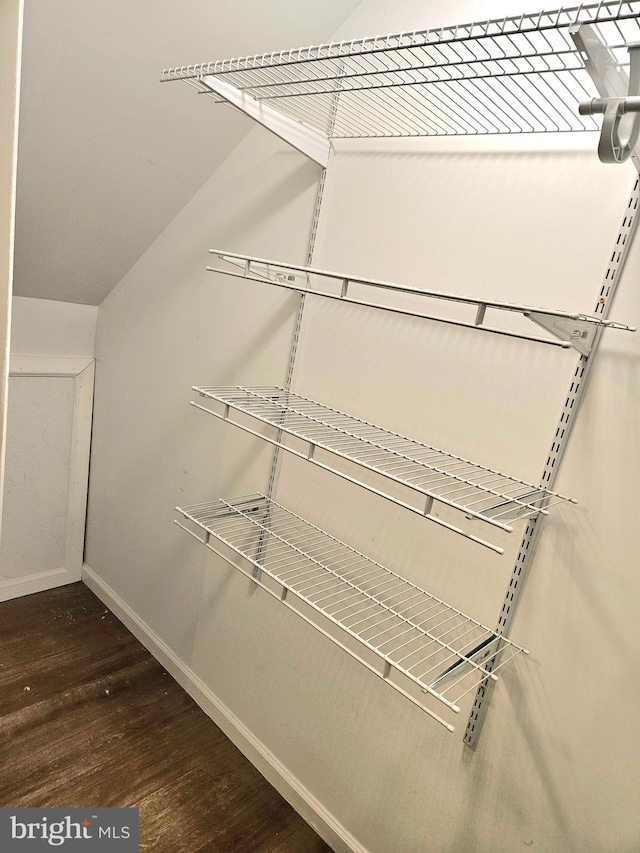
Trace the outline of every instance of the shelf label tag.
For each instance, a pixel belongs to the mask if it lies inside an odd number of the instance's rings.
[[[292,284],[297,283],[297,276],[290,272],[275,272],[274,276],[274,280],[281,283]]]

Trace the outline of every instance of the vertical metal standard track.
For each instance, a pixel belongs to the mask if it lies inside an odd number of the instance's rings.
[[[325,187],[327,170],[331,152],[329,152],[327,167],[323,168],[318,184],[306,259],[306,266],[312,265]],[[285,386],[285,390],[291,390],[295,372],[297,353],[306,299],[306,294],[301,294],[299,302],[288,365]],[[335,125],[339,104],[339,95],[343,84],[342,80],[338,78],[327,121],[326,133],[330,140]],[[273,457],[266,494],[268,500],[272,498],[276,487],[279,470],[280,448],[276,446]],[[344,72],[345,65],[343,61],[340,65],[340,75]],[[281,432],[277,433],[277,441],[281,441]]]
[[[598,329],[590,356],[581,355],[576,367],[557,426],[541,479],[541,485],[550,489],[555,480],[568,443],[569,437],[588,384],[588,380],[600,342],[602,329]],[[608,315],[627,256],[638,221],[638,206],[640,202],[640,179],[636,179],[596,303],[594,313],[604,319]],[[504,636],[508,635],[519,597],[532,561],[540,525],[540,516],[528,522],[512,572],[497,624],[496,633]],[[472,748],[476,746],[484,721],[488,704],[495,681],[487,679],[478,687],[463,740],[466,745]],[[493,660],[483,665],[491,673]]]
[[[300,294],[288,364],[285,385],[285,390],[290,390],[292,386],[306,299],[306,294]],[[326,168],[323,168],[319,179],[305,265],[311,265],[313,257],[325,184]],[[266,492],[268,510],[267,511],[266,526],[268,526],[269,518],[271,511],[271,500],[275,493],[280,466],[280,447],[276,446],[273,455]],[[260,563],[266,546],[265,536],[261,533],[256,550],[256,561]],[[259,568],[255,566],[252,573],[254,578],[259,578],[261,573]],[[278,431],[276,441],[280,442],[282,438],[282,432]]]
[[[306,294],[301,294],[299,301],[288,364],[285,385],[285,390],[291,390],[295,370],[298,347],[306,299]],[[323,169],[319,180],[309,242],[305,264],[309,267],[312,263],[324,190],[325,185],[326,169]],[[267,488],[266,496],[271,500],[276,486],[280,455],[280,447],[275,447]],[[281,441],[281,433],[278,432],[276,441]]]
[[[327,166],[322,169],[318,184],[306,258],[306,266],[312,265],[325,187],[327,170],[331,155],[330,149],[327,159]],[[298,347],[301,332],[306,300],[306,294],[301,294],[299,301],[289,358],[284,389],[291,390],[294,379]],[[276,446],[273,455],[266,493],[268,508],[275,492],[280,468],[280,447]],[[342,87],[342,81],[338,80],[336,84],[336,91],[332,98],[332,102],[327,122],[327,136],[330,140],[336,119],[339,103],[339,93]],[[260,557],[265,546],[265,539],[261,536],[258,546],[258,557]],[[259,577],[261,571],[257,567],[252,571],[255,578]],[[276,441],[280,442],[283,434],[278,430]],[[341,74],[344,70],[344,63],[341,63]]]

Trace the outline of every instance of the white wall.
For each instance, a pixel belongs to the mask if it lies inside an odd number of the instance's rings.
[[[304,257],[318,169],[257,129],[242,143],[100,307],[97,342],[98,376],[87,555],[94,587],[113,600],[197,680],[198,696],[207,694],[300,792],[349,845],[377,853],[504,853],[529,848],[547,853],[630,853],[638,847],[637,760],[631,747],[640,696],[631,674],[638,668],[638,631],[633,489],[640,467],[636,438],[640,417],[638,337],[608,332],[557,487],[581,501],[548,519],[512,634],[533,653],[504,676],[496,690],[478,749],[472,753],[460,742],[470,704],[463,707],[455,736],[444,730],[171,525],[172,506],[264,490],[271,452],[257,441],[188,408],[191,384],[282,384],[296,302],[282,291],[203,273],[208,246],[300,262]],[[602,167],[584,141],[574,139],[549,152],[549,141],[342,143],[331,162],[315,261],[320,266],[463,292],[592,311],[634,176],[630,168]],[[576,358],[576,353],[319,301],[306,308],[295,389],[317,399],[533,480],[541,471]],[[277,498],[475,617],[495,623],[520,537],[514,532],[503,557],[487,553],[316,469],[288,460],[283,464]],[[451,3],[444,12],[439,4],[368,2],[339,33],[343,37],[439,24],[513,10],[513,3]],[[639,325],[640,247],[635,246],[612,316]]]
[[[96,346],[96,392],[92,460],[87,547],[87,564],[137,609],[146,600],[143,617],[182,659],[192,661],[204,584],[209,571],[206,556],[186,542],[172,522],[176,503],[205,501],[213,494],[251,490],[264,483],[271,456],[269,449],[222,428],[188,406],[193,384],[217,381],[228,384],[284,381],[296,307],[295,296],[249,283],[219,280],[204,269],[210,260],[208,249],[217,244],[241,251],[268,252],[304,261],[319,168],[265,132],[252,132],[99,307]]]
[[[314,793],[370,850],[511,851],[533,840],[536,850],[633,851],[639,827],[632,794],[637,772],[625,744],[635,726],[635,690],[620,689],[620,669],[637,667],[637,626],[628,597],[636,574],[632,487],[640,466],[636,444],[628,439],[640,414],[636,389],[640,349],[636,335],[608,333],[589,397],[557,488],[581,501],[578,507],[558,508],[545,525],[533,572],[513,627],[513,638],[533,653],[504,676],[494,696],[478,750],[470,757],[457,734],[449,739],[364,673],[351,672],[337,654],[320,652],[325,691],[334,700],[331,708],[300,698],[285,725],[267,733],[269,719],[281,719],[292,700],[275,693],[265,720],[265,701],[244,720],[267,739],[286,766],[299,775],[313,762]],[[355,270],[408,283],[550,305],[593,310],[633,178],[629,170],[608,171],[589,153],[477,152],[472,144],[452,155],[440,145],[395,144],[383,150],[343,145],[333,161],[317,261],[321,268]],[[302,394],[534,482],[541,473],[578,354],[316,300],[306,312],[296,388]],[[522,533],[502,538],[507,554],[500,558],[338,482],[319,472],[308,473],[300,461],[285,462],[277,499],[435,594],[486,623],[495,625]],[[636,288],[640,253],[636,250],[612,315],[637,325],[640,309]],[[255,667],[273,671],[271,648]],[[463,730],[470,707],[467,700],[455,725]],[[299,749],[310,727],[317,747]],[[623,805],[612,820],[611,793]],[[616,726],[605,710],[613,699]]]
[[[95,306],[16,296],[13,301],[12,312],[12,330],[11,353],[15,355],[51,356],[58,357],[83,357],[92,358],[94,354],[98,308]]]
[[[8,0],[0,6],[0,512],[1,508],[4,473],[6,418],[6,399],[7,395],[11,300],[13,281],[17,147],[18,113],[20,78],[20,61],[22,41],[22,0]]]

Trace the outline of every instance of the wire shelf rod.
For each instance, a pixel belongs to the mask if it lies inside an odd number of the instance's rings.
[[[521,133],[598,130],[598,122],[591,116],[579,117],[576,104],[594,94],[573,74],[576,88],[586,90],[583,94],[561,99],[564,103],[563,128],[555,123],[542,124],[527,113],[528,107],[517,90],[499,89],[500,78],[479,77],[448,81],[470,88],[436,90],[436,83],[443,87],[447,80],[435,81],[431,84],[416,83],[400,96],[398,92],[376,92],[367,87],[340,93],[340,109],[331,131],[331,138],[358,138],[505,133],[516,132]],[[330,112],[335,95],[309,93],[279,105],[279,109],[294,118],[328,132]],[[411,119],[403,119],[400,113],[403,109],[412,111]],[[203,93],[209,94],[220,104],[221,99],[205,89]],[[561,81],[558,87],[571,91],[565,82]]]
[[[371,601],[380,604],[378,600],[373,597],[369,589],[364,587],[364,585],[356,587],[351,581],[345,579],[337,573],[332,563],[330,567],[301,551],[299,547],[282,539],[280,531],[275,532],[270,524],[269,528],[257,522],[254,518],[249,518],[250,522],[257,525],[264,532],[268,532],[270,536],[283,543],[288,544],[291,549],[299,554],[306,556],[315,565],[328,571],[331,575],[340,579],[350,588]],[[426,638],[455,655],[458,654],[458,650],[454,649],[444,637],[448,636],[448,630],[436,637],[430,630],[423,629],[421,623],[417,623],[414,618],[405,617],[406,624],[412,628],[419,628],[423,631]],[[396,617],[400,615],[394,607],[387,606],[388,618]],[[446,621],[460,615],[455,612],[450,615]],[[436,623],[432,628],[438,628],[440,623]],[[481,669],[478,664],[473,664],[476,668]],[[302,594],[299,588],[297,590],[298,594]],[[483,675],[490,675],[487,671]]]
[[[582,72],[584,68],[575,48],[564,51],[541,53],[534,50],[528,55],[517,55],[496,59],[490,58],[444,64],[421,64],[393,69],[367,70],[345,74],[337,73],[309,79],[289,80],[278,83],[273,81],[257,82],[250,80],[244,83],[236,80],[235,84],[238,89],[249,92],[260,99],[269,101],[311,95],[329,94],[333,95],[381,89],[403,88],[451,81],[535,75],[553,75],[563,72]],[[531,59],[543,60],[549,56],[559,58],[565,54],[571,57],[573,63],[536,68]],[[428,71],[435,76],[415,77],[410,79],[375,82],[373,78],[399,76],[417,71]],[[339,80],[343,85],[338,91],[335,87],[317,88],[313,84]],[[297,86],[299,91],[266,93],[260,94],[260,89],[273,89]],[[528,61],[528,67],[518,67],[517,59]],[[347,86],[357,80],[363,82],[361,86]],[[460,76],[454,76],[457,69]]]
[[[554,47],[549,40],[545,40],[542,47],[527,39],[528,49],[522,50],[506,36],[513,50],[509,52],[502,50],[499,56],[486,51],[480,56],[472,54],[465,56],[449,47],[454,58],[447,57],[437,45],[406,47],[398,49],[413,59],[408,61],[403,57],[392,64],[392,52],[386,51],[385,58],[386,65],[373,63],[369,57],[362,55],[350,56],[350,68],[342,61],[323,60],[315,64],[313,76],[301,74],[296,75],[291,67],[279,67],[279,74],[284,75],[279,79],[258,70],[221,72],[232,76],[235,86],[241,90],[250,91],[255,94],[258,89],[331,82],[336,85],[325,91],[336,92],[349,91],[347,87],[353,82],[380,76],[424,71],[457,70],[462,74],[466,70],[475,77],[477,66],[490,75],[505,69],[512,73],[542,72],[548,70],[578,70],[584,68],[578,59],[578,52],[574,44],[568,39],[564,40],[561,48]],[[621,40],[617,45],[609,41],[609,49],[623,50],[626,46],[626,41],[620,32]],[[430,82],[433,78],[428,77],[424,81],[414,78],[414,82]]]
[[[162,81],[181,79],[206,89],[206,78],[212,76],[294,118],[319,129],[331,138],[355,138],[578,131],[597,130],[600,122],[592,116],[579,116],[578,103],[596,94],[569,29],[577,24],[588,24],[606,47],[612,63],[620,70],[629,67],[627,45],[640,40],[640,1],[603,2],[482,22],[380,36],[164,70]]]
[[[233,406],[239,410],[247,413],[287,433],[311,442],[316,446],[331,450],[333,453],[384,475],[391,479],[424,492],[435,498],[431,490],[437,487],[438,482],[449,482],[453,479],[460,482],[461,478],[454,474],[436,468],[434,473],[442,475],[434,478],[433,476],[408,478],[404,472],[415,469],[416,460],[408,460],[413,464],[407,465],[385,461],[384,467],[371,464],[367,454],[355,453],[359,448],[358,444],[350,443],[345,449],[344,442],[333,442],[331,432],[326,432],[319,438],[316,431],[305,432],[288,423],[286,427],[272,419],[268,419],[254,410],[249,412],[245,407]],[[461,480],[467,488],[471,487],[469,494],[477,494],[480,489],[479,502],[486,501],[488,497],[505,499],[508,495],[504,492],[489,488],[479,481]],[[458,501],[448,500],[446,490],[440,490],[437,494],[437,499],[455,508],[464,508],[465,513],[488,521],[480,512],[472,511],[470,501],[461,506]],[[204,396],[213,396],[208,393],[209,389],[195,387],[193,388]],[[511,529],[491,519],[490,523],[511,531]],[[389,453],[383,453],[380,458],[388,461]],[[536,508],[536,512],[547,513],[544,509]],[[523,508],[530,509],[526,504],[521,503]],[[390,451],[395,456],[399,451]],[[514,502],[518,503],[518,498],[512,498]]]
[[[329,293],[309,287],[297,287],[287,283],[272,280],[268,282],[275,286],[302,293],[315,295],[339,301],[387,311],[398,314],[430,320],[472,329],[478,329],[497,334],[558,346],[565,349],[570,347],[569,343],[562,341],[514,332],[510,330],[496,328],[482,324],[454,319],[412,310],[392,305],[370,302],[364,299]],[[229,270],[211,267],[207,267],[207,271],[220,273],[234,277],[262,282],[268,281],[267,279],[239,273]],[[468,304],[474,304],[469,299]],[[621,328],[617,324],[614,328]],[[456,300],[461,302],[467,300]]]
[[[412,628],[421,630],[425,638],[431,642],[426,644],[436,643],[439,646],[438,650],[449,652],[451,656],[455,657],[460,655],[460,651],[452,647],[449,640],[445,641],[443,637],[448,637],[449,631],[446,631],[436,637],[430,630],[425,629],[412,618],[405,618],[405,622]],[[376,603],[376,605],[381,603],[370,594],[370,592],[362,587],[355,587],[350,581],[345,581],[346,585],[352,589],[356,590],[367,599]],[[267,532],[273,537],[280,541],[284,541],[281,536],[272,529],[270,524],[269,529],[252,518],[250,520],[252,524],[256,524],[263,532]],[[336,573],[334,568],[319,562],[313,558],[309,557],[309,560],[319,567],[325,569],[332,575],[336,577],[341,577]],[[299,588],[294,588],[292,585],[290,588],[306,601],[317,606],[316,602],[308,596],[303,594]],[[400,616],[393,607],[387,607],[388,618],[396,617]],[[482,671],[484,676],[491,676],[488,672],[483,670],[479,665],[472,661],[467,661],[470,665]],[[367,637],[365,641],[368,647],[377,650],[377,647],[371,643],[371,638]],[[294,552],[302,554],[299,548],[295,545],[288,543]],[[412,665],[412,669],[424,662],[422,659],[417,663]],[[451,618],[461,615],[457,612],[452,613]],[[429,627],[438,628],[438,624]],[[424,645],[421,645],[419,651],[421,652]],[[396,637],[394,633],[394,642]],[[413,652],[414,655],[419,652]]]
[[[486,43],[495,43],[496,38],[561,30],[577,23],[614,24],[621,34],[617,21],[635,19],[640,13],[640,4],[635,0],[621,3],[617,0],[607,0],[603,2],[564,7],[557,10],[530,14],[509,16],[503,18],[439,28],[396,33],[384,37],[376,36],[264,54],[167,69],[162,72],[162,81],[200,77],[206,74],[221,74],[239,71],[278,69],[284,66],[298,67],[360,56],[388,56],[400,51],[422,47],[464,45],[469,42],[480,46]]]
[[[244,424],[231,420],[227,417],[196,403],[192,402],[192,406],[222,421],[233,425],[253,436],[281,449],[293,456],[310,462],[323,470],[327,471],[380,497],[394,504],[410,511],[442,527],[447,530],[462,536],[495,552],[500,555],[504,554],[504,548],[473,534],[457,525],[443,519],[434,514],[430,511],[431,497],[423,507],[417,506],[390,494],[331,466],[296,450],[281,441],[270,438],[252,429]],[[505,526],[504,530],[513,530],[511,526]]]
[[[351,606],[347,605],[335,611],[336,614],[348,609],[350,611],[349,618],[358,617],[362,617],[349,623],[352,628],[369,618],[364,614],[369,612],[375,605],[369,604],[354,612]],[[413,593],[413,595],[411,590],[405,593],[410,597],[404,600],[398,600],[398,595],[396,592],[393,597],[401,615],[415,606],[416,600],[420,597],[419,593]],[[414,617],[422,616],[437,606],[433,604],[421,611],[414,613]],[[380,603],[386,604],[385,598],[378,596]],[[374,622],[369,627],[376,627],[378,623]],[[381,617],[380,622],[384,621],[384,617]],[[402,582],[398,583],[403,586]],[[360,582],[360,577],[357,581]]]
[[[425,117],[424,111],[427,104],[433,109],[436,105],[427,101],[427,95],[436,100],[441,110],[458,119],[458,132],[466,132],[466,123],[475,121],[485,133],[499,133],[505,122],[505,111],[516,112],[520,121],[531,130],[535,129],[526,116],[531,110],[524,101],[530,102],[547,117],[549,130],[585,130],[598,128],[597,121],[588,117],[580,117],[573,108],[576,99],[557,69],[535,73],[550,91],[542,92],[543,86],[536,84],[535,77],[528,78],[529,91],[521,84],[516,85],[517,75],[506,73],[478,75],[471,78],[453,77],[427,81],[403,81],[387,84],[371,85],[355,90],[345,90],[341,95],[343,102],[348,94],[355,93],[367,94],[369,104],[373,95],[383,90],[388,96],[395,94],[394,104],[412,115],[415,133],[420,135]],[[504,79],[511,81],[513,88],[507,93],[508,99],[501,100],[496,95],[497,83]],[[280,99],[301,97],[301,93],[289,93],[266,97],[262,99],[272,102]],[[321,97],[322,91],[305,92],[306,100]],[[561,108],[555,108],[557,118],[553,118],[549,112],[555,98]],[[376,128],[380,136],[385,134],[379,123],[384,112],[380,109]],[[313,125],[318,122],[308,109],[307,116]],[[469,94],[460,88],[464,83],[473,88]],[[495,81],[492,87],[480,84],[487,79]],[[340,122],[344,122],[347,114],[346,108],[340,115]],[[559,85],[551,88],[547,78]],[[490,107],[482,102],[483,96],[491,103]],[[520,112],[514,105],[514,100],[523,108]],[[574,77],[575,82],[582,89],[579,77]],[[445,90],[443,95],[436,94],[440,88]],[[566,89],[566,95],[561,95],[559,89]],[[457,84],[457,94],[452,87]],[[339,130],[334,133],[336,137],[340,135]],[[297,115],[304,116],[302,110]],[[589,97],[588,91],[583,97]]]
[[[340,111],[331,135],[335,138],[382,137],[474,134],[508,132],[515,130],[522,132],[537,130],[513,104],[498,104],[500,98],[488,94],[486,98],[505,115],[515,112],[520,120],[520,124],[500,117],[495,109],[489,108],[479,100],[477,87],[470,96],[462,89],[454,90],[444,82],[435,83],[428,89],[423,85],[417,84],[402,92],[392,91],[381,92],[363,88],[359,93],[347,91],[340,96]],[[324,125],[322,95],[311,94],[305,97],[305,108],[297,101],[280,105],[281,110],[315,126]],[[575,119],[583,130],[590,124],[595,129],[598,125],[592,117]],[[487,112],[495,121],[488,120]],[[450,81],[460,83],[473,81]],[[493,90],[487,87],[487,94]]]
[[[300,516],[281,506],[272,500],[268,501],[260,492],[256,494],[234,499],[232,503],[221,499],[217,502],[191,505],[183,508],[185,512],[196,514],[208,521],[214,521],[220,516],[215,510],[221,508],[226,510],[231,509],[248,521],[252,521],[247,508],[255,504],[257,500],[269,510],[273,508],[282,510],[281,515],[288,519],[294,519],[298,524],[300,529],[312,531],[320,536],[326,541],[330,541],[340,548],[346,549],[347,553],[360,558],[381,571],[396,578],[404,583],[411,589],[420,594],[427,594],[434,603],[445,607],[466,619],[470,618],[460,611],[407,580],[399,574],[377,562],[351,546],[343,542]],[[278,530],[282,529],[282,516],[278,521]],[[270,512],[263,512],[263,517],[270,518]],[[488,626],[478,623],[483,628],[489,632]],[[211,513],[205,511],[212,508]]]
[[[572,499],[405,437],[274,386],[248,388],[240,387],[193,387],[198,394],[224,404],[224,415],[193,402],[194,406],[306,460],[440,524],[444,521],[431,513],[431,501],[437,501],[462,512],[467,519],[478,519],[508,532],[513,530],[510,520],[547,514],[550,506]],[[321,449],[411,489],[427,498],[427,505],[417,507],[315,458],[313,448]],[[309,449],[305,454],[284,443],[283,439],[272,439],[231,418],[231,410],[238,411],[278,430],[280,435],[289,435],[308,443]],[[443,523],[450,529],[501,553],[503,549],[469,533],[458,526]],[[423,460],[434,457],[438,460],[437,466]]]
[[[313,441],[325,441],[330,437],[334,441],[336,431],[345,437],[343,441],[355,440],[355,445],[349,444],[349,448],[356,447],[361,451],[361,441],[382,451],[382,458],[401,457],[395,464],[413,463],[417,462],[449,482],[453,479],[487,491],[494,495],[503,494],[484,486],[480,480],[489,474],[496,475],[515,486],[526,485],[535,488],[530,484],[472,462],[463,458],[429,446],[379,427],[291,392],[285,392],[286,400],[282,401],[280,390],[273,386],[249,388],[236,386],[222,389],[232,393],[237,388],[241,393],[257,399],[259,404],[243,410],[264,417],[264,412],[272,412],[274,402],[288,414],[293,412],[295,418],[286,420],[287,427],[291,423],[298,429],[305,425],[305,436],[310,435]],[[435,451],[444,459],[453,461],[453,467],[464,462],[478,474],[478,480],[471,481],[461,477],[449,468],[442,469],[422,460],[413,449]],[[378,441],[371,437],[371,432],[363,433],[358,428],[362,424],[370,427]],[[369,463],[368,446],[358,459]],[[398,449],[398,443],[392,439],[397,439],[408,448],[407,452]],[[207,397],[210,389],[193,387]],[[341,452],[345,446],[339,439],[335,445]],[[318,436],[318,428],[308,427],[309,421],[322,428]],[[275,400],[266,395],[276,393]],[[415,479],[406,477],[407,481]],[[567,500],[565,496],[557,496]]]
[[[356,70],[348,70],[328,68],[326,73],[319,73],[312,77],[291,77],[281,81],[238,72],[234,78],[236,87],[254,94],[260,89],[286,86],[324,84],[331,82],[341,84],[339,91],[335,87],[324,90],[313,89],[303,90],[300,94],[325,91],[333,93],[351,91],[344,86],[378,77],[408,74],[414,72],[425,72],[436,73],[444,70],[450,75],[457,72],[469,71],[471,76],[495,76],[500,73],[513,74],[539,73],[557,70],[582,70],[583,66],[578,60],[576,47],[567,43],[566,48],[560,51],[549,46],[545,51],[532,45],[529,52],[514,50],[512,54],[504,54],[500,57],[483,56],[466,59],[460,56],[453,61],[439,61],[428,54],[420,56],[410,51],[416,59],[415,63],[398,64],[392,67],[356,66]],[[406,83],[432,82],[436,79],[453,79],[449,77],[439,77],[414,78]],[[559,61],[554,64],[548,61],[551,56]],[[627,45],[623,42],[616,47],[623,48]],[[265,98],[273,97],[266,93]],[[537,60],[538,67],[532,60]]]
[[[499,300],[487,299],[425,288],[420,288],[373,278],[367,278],[336,271],[332,271],[215,249],[209,249],[210,253],[223,262],[229,264],[230,268],[206,266],[208,271],[281,287],[305,294],[311,294],[340,301],[423,318],[541,342],[568,348],[572,345],[567,341],[522,334],[506,329],[484,325],[484,313],[487,309],[517,313],[527,317],[532,314],[574,321],[599,327],[636,332],[635,327],[580,312],[573,312]],[[366,297],[349,294],[349,287],[355,285],[368,289],[472,306],[483,315],[470,322],[440,316],[399,306],[378,303]],[[341,285],[340,293],[320,288],[320,284],[312,284],[312,277],[315,281],[326,282],[326,287]]]
[[[294,596],[357,640],[390,667],[453,710],[458,711],[456,694],[464,695],[489,676],[478,659],[485,646],[500,654],[500,667],[525,650],[497,636],[485,626],[410,582],[262,495],[177,509],[184,518],[221,542]],[[287,553],[297,561],[301,558],[308,563],[304,571],[285,576],[281,565],[271,563],[271,550],[276,545],[278,554]],[[320,557],[307,555],[296,538],[299,534],[304,541],[323,540],[328,548]],[[252,575],[181,523],[176,523],[252,580]],[[294,607],[295,611],[332,640],[337,639]],[[274,597],[291,606],[290,596],[280,595],[258,581]],[[348,578],[348,565],[354,563],[367,568]],[[262,553],[259,558],[252,553],[252,543],[263,542]],[[370,668],[369,664],[338,640],[338,645]],[[410,697],[398,684],[376,671],[388,683]],[[305,578],[310,567],[316,573],[312,585]],[[444,687],[437,690],[428,682],[441,681]],[[262,508],[261,512],[251,512],[251,501]],[[427,710],[414,696],[411,701]]]
[[[499,492],[484,485],[482,479],[489,474],[497,475],[515,487],[524,485],[536,489],[533,485],[443,451],[437,451],[442,458],[451,461],[454,466],[462,461],[470,466],[477,476],[474,480],[461,477],[453,471],[435,466],[418,458],[416,451],[437,449],[371,424],[291,392],[283,392],[275,386],[248,388],[241,386],[214,388],[193,387],[198,393],[218,399],[226,404],[239,407],[239,400],[244,401],[243,411],[304,439],[312,441],[369,467],[370,445],[382,452],[381,457],[386,460],[385,469],[393,476],[393,465],[417,464],[429,470],[425,483],[435,474],[449,482],[454,480],[493,496],[508,497],[504,490]],[[363,435],[358,426],[362,424],[374,428],[378,441],[368,435]],[[406,452],[400,451],[393,439],[403,439]],[[570,500],[565,496],[550,493],[548,497],[556,497],[562,500]],[[411,483],[418,475],[413,478],[402,476],[403,482]],[[340,421],[332,420],[332,415],[339,415]],[[424,477],[427,472],[423,471],[420,476]],[[318,425],[323,428],[319,434]]]
[[[455,727],[421,702],[414,696],[398,684],[390,682],[386,669],[381,672],[343,643],[311,618],[292,605],[292,603],[264,583],[257,577],[232,561],[229,556],[211,545],[206,535],[204,539],[199,538],[198,534],[177,520],[174,520],[174,524],[224,561],[228,563],[241,574],[309,625],[355,660],[371,673],[393,687],[397,692],[446,729],[451,733],[455,732]]]

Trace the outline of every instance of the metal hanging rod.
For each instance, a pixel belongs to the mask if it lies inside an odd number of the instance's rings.
[[[221,404],[222,411],[212,410],[192,401],[191,405],[262,439],[418,514],[501,555],[503,548],[439,517],[435,503],[460,511],[468,521],[478,520],[507,532],[513,532],[511,521],[548,514],[548,508],[556,503],[575,500],[403,436],[276,386],[244,387],[193,387],[194,391]],[[421,497],[416,504],[389,493],[389,487],[358,479],[331,463],[332,455],[402,486]],[[271,438],[254,430],[243,421],[231,418],[231,411],[241,413],[278,430],[276,438]],[[285,436],[302,440],[302,449],[285,442]],[[327,451],[328,459],[320,459],[317,451]]]
[[[599,326],[636,332],[636,328],[590,315],[493,300],[486,300],[434,290],[422,289],[380,280],[360,277],[215,249],[209,252],[230,266],[225,268],[207,266],[207,271],[220,273],[254,281],[265,282],[304,294],[308,293],[344,302],[391,311],[397,313],[495,333],[567,348],[573,347],[587,356]],[[366,291],[381,291],[469,305],[475,310],[473,318],[468,321],[440,316],[412,308],[380,303],[372,300],[368,292],[362,293],[362,285]],[[493,309],[521,314],[553,334],[554,338],[542,338],[486,324],[486,312]]]
[[[223,500],[176,509],[195,529],[176,523],[296,613],[452,732],[455,727],[420,702],[420,692],[436,699],[457,714],[461,699],[483,682],[496,680],[496,671],[527,650],[495,634],[490,629],[261,494],[229,500]],[[242,567],[242,559],[261,571],[258,578]],[[491,673],[486,672],[482,662],[499,658]],[[211,536],[226,548],[222,551],[211,545]],[[345,632],[344,642],[339,638]]]
[[[640,0],[607,0],[527,15],[518,15],[496,20],[373,37],[163,70],[161,81],[183,80],[217,100],[234,104],[239,110],[256,103],[316,130],[328,138],[352,138],[464,134],[522,133],[597,130],[600,124],[589,114],[579,115],[578,105],[594,97],[594,85],[584,66],[582,52],[569,31],[577,25],[588,25],[605,47],[619,71],[628,66],[627,44],[640,40]],[[225,87],[231,87],[239,96],[233,100]]]

